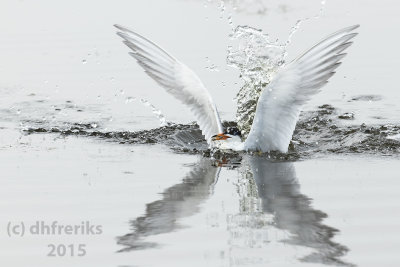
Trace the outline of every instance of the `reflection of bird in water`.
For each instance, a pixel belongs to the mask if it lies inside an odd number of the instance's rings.
[[[212,190],[213,186],[217,180],[220,169],[212,166],[212,161],[205,158],[202,158],[185,177],[180,184],[177,184],[167,189],[162,193],[163,199],[155,201],[146,205],[146,214],[131,222],[135,232],[118,237],[118,243],[126,247],[120,251],[126,251],[138,249],[144,249],[158,245],[156,244],[142,241],[146,237],[170,232],[180,227],[177,221],[181,218],[190,216],[198,212],[200,204],[207,199]]]
[[[262,157],[257,157],[246,155],[242,160],[239,170],[239,185],[240,208],[238,213],[227,214],[227,228],[231,236],[229,243],[236,249],[229,252],[236,260],[240,255],[235,255],[237,248],[267,247],[273,237],[268,236],[268,232],[271,228],[281,230],[286,233],[284,237],[278,241],[295,246],[310,248],[314,251],[300,260],[306,262],[351,266],[340,259],[349,249],[331,240],[337,232],[337,230],[322,223],[322,220],[328,216],[321,211],[311,208],[311,199],[300,193],[300,186],[296,176],[293,163],[287,162],[271,162]],[[132,233],[127,234],[118,238],[118,244],[126,247],[120,251],[129,251],[154,247],[158,244],[146,242],[145,237],[171,232],[180,228],[178,221],[182,218],[191,216],[200,211],[198,206],[210,196],[214,186],[218,179],[220,168],[216,168],[214,163],[210,160],[202,158],[180,184],[176,184],[163,192],[163,199],[147,204],[145,215],[131,222],[134,229]],[[264,257],[269,255],[260,255]]]
[[[268,223],[272,226],[289,233],[289,237],[282,241],[286,243],[315,249],[313,253],[301,259],[301,261],[317,263],[341,265],[352,265],[344,262],[340,258],[349,250],[344,246],[332,241],[332,239],[338,230],[323,224],[322,220],[328,216],[321,211],[312,208],[310,198],[300,193],[300,185],[297,179],[293,163],[289,162],[270,162],[261,157],[246,156],[242,162],[243,173],[246,178],[252,180],[250,183],[255,183],[256,191],[248,189],[243,198],[250,198],[255,194],[260,201],[259,212],[273,215],[272,220]],[[244,205],[243,212],[246,213],[248,209]]]

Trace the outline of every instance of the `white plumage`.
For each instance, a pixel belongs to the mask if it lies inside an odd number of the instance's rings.
[[[167,53],[161,48],[147,39],[132,31],[119,25],[114,26],[122,31],[117,34],[122,37],[126,45],[134,51],[129,54],[137,60],[138,64],[144,68],[145,72],[177,99],[189,107],[195,117],[200,128],[203,134],[206,138],[207,142],[211,142],[211,137],[217,133],[222,133],[223,131],[218,112],[209,93],[197,75],[190,69],[182,63]]]
[[[358,34],[352,32],[360,26],[356,25],[338,31],[327,37],[302,55],[279,70],[271,82],[263,91],[258,101],[255,115],[250,132],[244,143],[238,144],[237,139],[233,142],[229,139],[221,141],[217,146],[224,149],[260,151],[264,152],[275,150],[286,153],[302,107],[302,106],[327,83],[329,78],[335,74],[334,70],[341,64],[340,61],[346,54],[342,52],[352,44],[350,40]],[[197,75],[185,65],[170,55],[158,46],[140,35],[119,25],[114,25],[121,31],[117,34],[122,37],[126,45],[133,50],[131,54],[144,69],[146,73],[175,97],[189,107],[195,117],[200,128],[208,143],[212,145],[211,137],[217,134],[224,133],[217,109],[210,95]]]

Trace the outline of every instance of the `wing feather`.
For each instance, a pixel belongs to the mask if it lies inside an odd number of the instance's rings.
[[[138,34],[124,27],[118,25],[114,25],[120,32],[116,33],[125,40],[122,42],[129,47],[133,52],[129,53],[145,71],[151,77],[169,93],[179,100],[184,104],[189,107],[195,117],[200,128],[208,143],[210,143],[213,135],[224,132],[223,130],[217,109],[209,93],[197,75],[185,65],[166,52],[161,48],[152,42]]]
[[[342,52],[348,48],[352,43],[350,40],[358,34],[353,32],[360,25],[355,25],[338,31],[329,36],[317,44],[279,71],[269,85],[265,88],[260,97],[257,104],[256,112],[250,132],[243,147],[247,150],[257,150],[265,152],[275,150],[286,153],[300,113],[301,107],[329,81],[327,80],[335,74],[335,69],[340,66],[341,61],[346,54]]]

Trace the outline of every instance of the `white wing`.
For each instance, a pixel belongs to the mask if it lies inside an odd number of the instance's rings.
[[[129,54],[136,59],[138,64],[143,67],[146,73],[176,98],[189,107],[193,113],[201,130],[209,144],[211,136],[223,132],[223,130],[217,109],[210,95],[197,75],[185,65],[177,60],[151,41],[128,29],[118,25],[113,25],[120,30],[117,34],[124,39],[124,43],[132,50]]]
[[[245,150],[257,150],[265,152],[273,150],[277,150],[286,153],[299,116],[302,105],[311,98],[311,96],[319,92],[321,87],[325,85],[330,77],[335,73],[334,70],[342,63],[338,62],[347,54],[341,53],[353,43],[349,41],[358,34],[351,32],[360,26],[356,25],[341,30],[331,35],[313,47],[301,56],[281,69],[276,75],[269,85],[265,88],[260,97],[257,104],[256,112],[250,132],[245,142],[244,147]]]

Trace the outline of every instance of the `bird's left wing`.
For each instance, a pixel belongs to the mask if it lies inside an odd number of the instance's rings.
[[[313,47],[301,56],[281,69],[276,75],[271,82],[263,91],[258,101],[255,115],[251,129],[244,145],[244,150],[256,150],[264,152],[275,150],[285,153],[288,149],[289,144],[299,116],[302,105],[318,92],[320,88],[326,84],[331,76],[335,73],[334,70],[342,63],[338,62],[347,54],[341,53],[352,44],[351,39],[358,34],[352,31],[360,26],[356,25],[338,31],[329,36]]]
[[[179,100],[184,104],[189,107],[195,117],[200,128],[208,143],[211,143],[211,137],[216,134],[222,133],[223,131],[218,112],[209,93],[197,75],[189,68],[152,42],[138,34],[124,27],[117,25],[113,25],[120,30],[117,34],[124,39],[124,43],[133,51],[129,53],[145,71],[151,77],[169,93]]]

